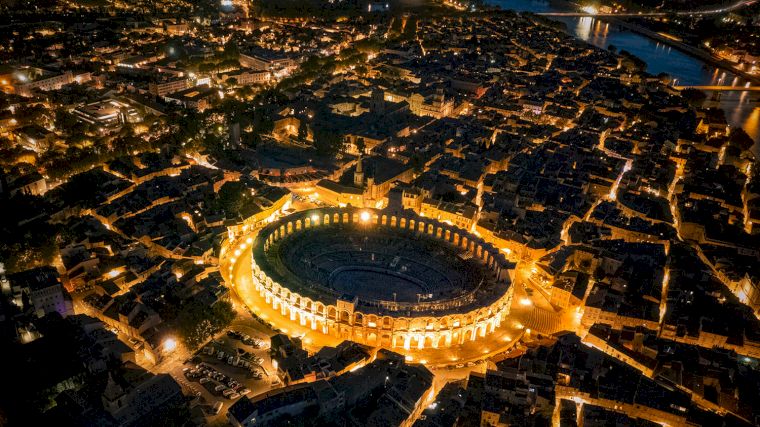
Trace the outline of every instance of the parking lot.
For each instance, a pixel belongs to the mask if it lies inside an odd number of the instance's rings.
[[[282,385],[272,367],[269,352],[270,344],[269,337],[258,331],[245,325],[237,324],[222,332],[206,345],[197,351],[194,356],[183,365],[181,374],[175,376],[186,391],[196,396],[197,402],[209,422],[222,420],[226,411],[236,400],[245,395],[254,396],[268,391]]]

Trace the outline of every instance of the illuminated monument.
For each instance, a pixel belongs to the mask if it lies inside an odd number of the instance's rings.
[[[261,229],[252,248],[253,281],[256,291],[266,303],[294,322],[318,332],[375,346],[390,348],[420,349],[450,347],[486,336],[494,331],[508,316],[513,292],[512,283],[514,267],[498,249],[462,229],[410,213],[395,214],[385,211],[349,207],[308,210],[290,215]]]

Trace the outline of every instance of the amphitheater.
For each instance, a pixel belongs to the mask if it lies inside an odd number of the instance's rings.
[[[256,291],[266,303],[294,322],[318,332],[375,346],[411,349],[450,347],[486,336],[497,328],[509,313],[513,290],[511,285],[514,267],[500,251],[476,236],[456,227],[410,213],[394,214],[384,211],[347,207],[302,211],[283,218],[259,230],[252,249],[252,274]]]

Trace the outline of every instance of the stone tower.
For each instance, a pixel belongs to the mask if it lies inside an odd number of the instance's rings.
[[[362,163],[362,155],[360,154],[358,158],[356,169],[354,175],[354,185],[358,187],[362,187],[364,182],[364,175]]]

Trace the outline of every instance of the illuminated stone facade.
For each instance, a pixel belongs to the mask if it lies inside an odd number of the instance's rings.
[[[408,213],[398,215],[379,210],[348,208],[327,208],[296,213],[266,227],[260,231],[254,244],[252,266],[254,284],[259,295],[271,306],[292,321],[322,333],[371,345],[392,348],[417,349],[451,347],[486,336],[494,331],[509,314],[513,292],[512,283],[514,267],[499,250],[476,236],[456,227]],[[282,240],[316,227],[335,227],[336,232],[349,227],[356,227],[368,233],[378,230],[387,235],[391,233],[398,234],[398,239],[413,238],[435,239],[435,243],[457,253],[461,259],[475,260],[487,274],[488,280],[482,280],[472,289],[464,289],[454,297],[420,301],[399,301],[389,300],[335,294],[301,278],[291,280],[277,273],[265,259],[267,251]],[[283,283],[272,280],[279,275]]]

